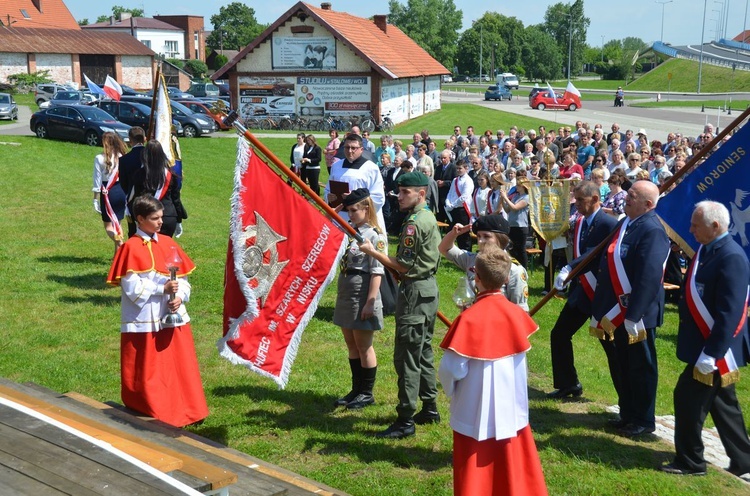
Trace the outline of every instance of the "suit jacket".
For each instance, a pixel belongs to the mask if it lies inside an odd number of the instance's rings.
[[[601,208],[594,214],[590,225],[584,237],[585,237],[581,246],[581,255],[569,263],[571,268],[575,268],[587,257],[588,253],[601,243],[615,227],[618,221],[612,216],[607,214]],[[591,301],[580,284],[579,277],[575,277],[570,284],[568,294],[568,303],[584,313],[591,314]],[[587,263],[583,271],[586,272],[590,270],[597,276],[600,261],[603,251]],[[603,281],[602,284],[609,284],[609,281]]]
[[[302,168],[311,168],[320,167],[320,165],[322,154],[321,148],[317,145],[311,147],[307,144],[305,144],[303,155],[303,159],[304,158],[310,159],[310,163],[306,163],[302,164]]]
[[[629,224],[623,239],[620,254],[625,272],[632,287],[624,319],[636,322],[643,318],[644,327],[648,329],[660,326],[663,320],[664,302],[664,291],[662,283],[665,262],[670,250],[669,240],[653,209]],[[592,305],[592,314],[598,321],[617,303],[619,295],[616,295],[612,285],[612,276],[609,269],[608,256],[605,250],[600,260],[598,281]]]
[[[745,303],[750,277],[750,265],[742,248],[728,235],[716,242],[707,253],[704,246],[695,277],[696,287],[706,308],[715,321],[709,339],[704,339],[687,306],[684,291],[688,283],[687,274],[682,286],[683,292],[679,307],[680,319],[677,346],[677,358],[688,364],[695,364],[700,353],[705,349],[706,354],[717,359],[724,357],[727,350],[731,348],[738,366],[745,366],[750,359],[750,340],[748,333],[747,320],[744,315]],[[735,334],[739,327],[739,333]]]
[[[435,162],[433,175],[435,180],[440,180],[444,181],[443,187],[439,187],[440,192],[443,196],[446,196],[452,181],[456,176],[456,168],[455,163],[451,161],[447,166],[443,166],[441,161]]]
[[[119,159],[119,180],[122,188],[126,195],[129,195],[133,185],[133,177],[138,170],[142,167],[142,153],[144,149],[144,145],[135,145],[130,151]]]

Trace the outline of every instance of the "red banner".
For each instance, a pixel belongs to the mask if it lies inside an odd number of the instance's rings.
[[[240,137],[231,218],[230,235],[225,272],[224,317],[224,336],[217,344],[220,354],[235,364],[240,364],[275,381],[281,389],[285,387],[305,327],[314,314],[323,292],[334,276],[339,259],[345,249],[344,234],[302,196],[294,191],[252,151],[246,141]]]

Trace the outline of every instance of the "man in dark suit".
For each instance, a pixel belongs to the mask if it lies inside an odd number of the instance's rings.
[[[730,219],[729,213],[724,205],[709,200],[697,204],[691,219],[691,232],[701,245],[697,252],[685,277],[679,311],[680,317],[677,346],[677,357],[687,365],[678,380],[674,393],[676,457],[672,463],[661,467],[662,472],[679,475],[705,475],[706,469],[701,432],[706,416],[710,412],[730,461],[728,471],[737,476],[750,472],[750,442],[736,394],[734,384],[739,378],[739,367],[745,366],[750,356],[750,342],[747,325],[747,301],[750,267],[745,253],[727,232]]]
[[[456,169],[455,164],[451,159],[451,151],[445,150],[441,152],[438,162],[435,163],[434,170],[434,178],[437,184],[438,192],[438,206],[439,210],[437,216],[438,221],[448,222],[448,218],[445,212],[445,203],[452,181],[456,176]]]
[[[649,181],[636,181],[626,195],[624,211],[627,217],[620,223],[600,262],[598,282],[592,305],[591,332],[601,339],[614,340],[617,359],[612,375],[620,379],[614,384],[618,394],[620,417],[611,422],[623,436],[632,437],[655,432],[655,402],[658,377],[655,344],[655,329],[663,323],[664,291],[662,283],[664,267],[670,248],[668,237],[654,211],[659,197],[658,187]]]
[[[550,334],[554,391],[548,394],[549,398],[560,399],[570,396],[579,397],[583,391],[574,364],[572,337],[591,316],[591,303],[597,283],[596,274],[601,254],[586,262],[586,267],[570,283],[567,300]],[[616,219],[601,210],[599,188],[594,182],[584,181],[575,186],[574,195],[577,210],[581,215],[575,223],[573,238],[573,260],[560,271],[555,282],[555,288],[561,290],[570,271],[582,263],[592,249],[599,245],[610,233],[617,223]],[[602,345],[609,360],[615,360],[614,346],[611,341],[601,340]]]
[[[131,149],[128,153],[120,157],[118,169],[119,171],[119,182],[127,198],[129,198],[132,188],[132,181],[135,174],[142,166],[142,153],[146,140],[145,131],[140,126],[132,126],[129,131],[129,138]],[[135,234],[136,228],[134,221],[131,216],[127,216],[128,228],[128,236]]]

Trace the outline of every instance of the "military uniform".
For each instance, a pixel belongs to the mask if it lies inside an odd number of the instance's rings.
[[[440,256],[438,248],[440,236],[435,217],[428,208],[426,202],[422,202],[409,212],[401,228],[396,258],[399,263],[409,270],[402,276],[396,304],[396,337],[394,349],[394,364],[398,377],[398,396],[399,402],[397,409],[399,420],[410,420],[416,411],[418,398],[425,403],[434,404],[437,396],[436,377],[433,352],[431,343],[438,306],[438,287],[434,276],[437,270]]]

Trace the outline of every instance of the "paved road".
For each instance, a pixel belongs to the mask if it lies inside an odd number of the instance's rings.
[[[511,101],[495,102],[485,102],[481,95],[461,92],[444,92],[443,102],[473,103],[485,107],[535,118],[543,118],[564,125],[574,125],[576,120],[581,120],[590,124],[601,123],[608,132],[612,123],[617,122],[622,130],[631,129],[637,132],[641,128],[645,129],[650,139],[664,140],[669,132],[678,132],[688,136],[695,136],[701,133],[704,125],[708,122],[721,129],[739,115],[738,110],[728,116],[725,112],[719,112],[715,109],[702,112],[700,108],[659,109],[632,107],[627,105],[623,107],[614,107],[611,101],[585,101],[582,108],[574,112],[546,110],[542,111],[531,109],[528,104],[528,98],[523,94]]]

